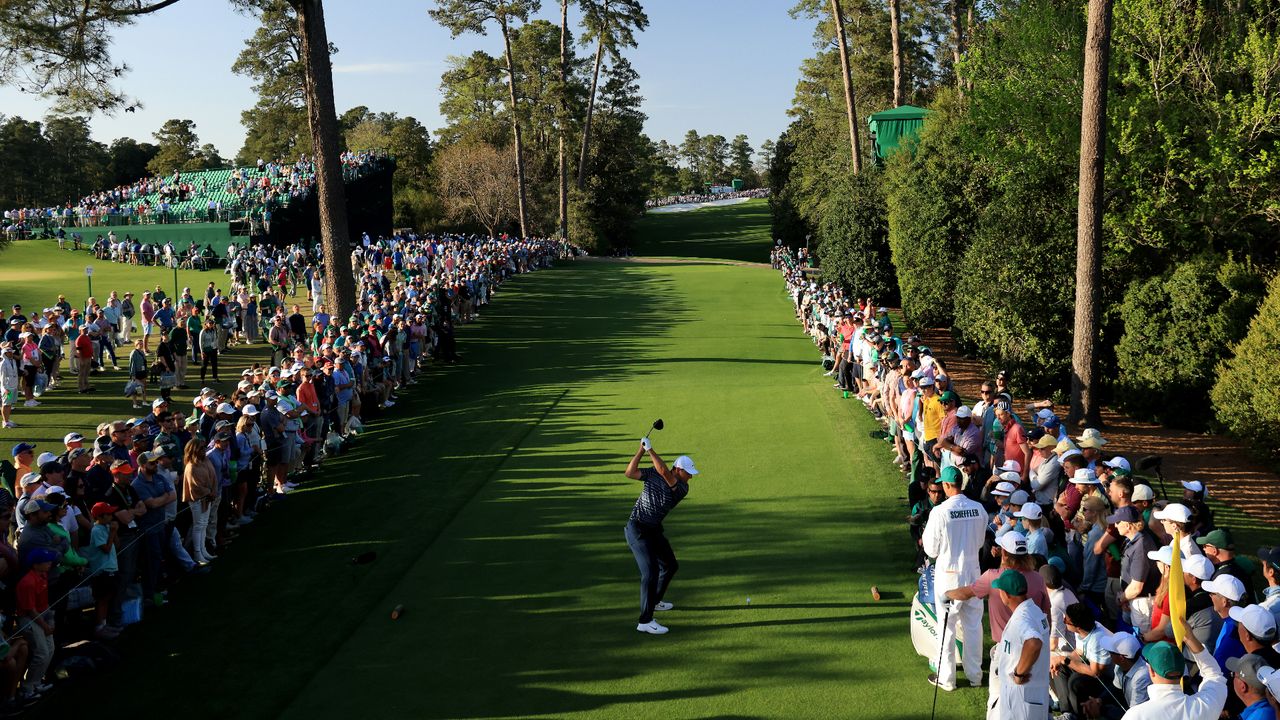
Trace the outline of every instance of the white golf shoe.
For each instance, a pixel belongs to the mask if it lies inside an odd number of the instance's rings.
[[[660,601],[654,605],[655,611],[666,611],[671,610],[675,607],[672,603],[664,601]]]
[[[636,628],[637,631],[657,635],[668,633],[668,628],[655,621],[649,621],[651,622],[638,624]]]

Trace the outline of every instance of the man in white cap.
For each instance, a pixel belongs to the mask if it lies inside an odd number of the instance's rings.
[[[1273,647],[1277,639],[1277,627],[1274,619],[1269,612],[1259,605],[1250,605],[1242,607],[1234,607],[1229,610],[1229,617],[1237,622],[1238,636],[1246,652],[1261,655],[1269,666],[1280,668],[1280,654]]]
[[[1204,555],[1182,558],[1183,580],[1186,586],[1186,616],[1188,624],[1195,633],[1200,642],[1212,652],[1223,620],[1216,611],[1210,594],[1203,584],[1213,577],[1214,570],[1212,562]],[[1167,634],[1173,636],[1171,627]],[[1188,654],[1188,660],[1193,661],[1192,657]],[[1171,577],[1170,582],[1176,581]]]
[[[1133,634],[1118,631],[1103,637],[1099,645],[1110,654],[1113,671],[1113,683],[1115,690],[1104,692],[1098,697],[1093,697],[1080,704],[1086,718],[1108,718],[1119,717],[1129,708],[1147,702],[1151,679],[1146,662],[1141,656],[1142,644]]]
[[[643,481],[643,487],[630,516],[624,533],[640,571],[640,614],[637,625],[637,631],[652,634],[665,634],[669,629],[653,619],[653,612],[670,610],[674,606],[663,599],[678,565],[674,552],[664,533],[663,522],[666,516],[689,492],[688,481],[698,473],[690,456],[681,455],[670,468],[654,450],[650,441],[646,436],[623,474],[629,479]],[[645,453],[649,455],[653,467],[641,470],[639,464]]]
[[[966,454],[978,456],[982,448],[982,435],[981,428],[974,422],[971,408],[963,405],[956,409],[955,416],[956,422],[945,436],[939,439],[937,446],[942,452],[943,465],[959,465],[958,458]]]
[[[973,598],[952,602],[947,596],[948,591],[970,585],[980,577],[979,557],[986,538],[988,514],[981,505],[962,494],[959,471],[952,467],[944,469],[939,478],[947,498],[931,512],[922,537],[922,545],[926,554],[934,560],[934,579],[936,614],[945,620],[940,633],[941,659],[936,673],[928,679],[942,690],[955,690],[955,643],[957,622],[963,632],[963,664],[966,676],[974,686],[981,684],[982,612],[981,600]]]

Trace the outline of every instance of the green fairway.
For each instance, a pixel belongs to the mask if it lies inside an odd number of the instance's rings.
[[[37,316],[42,308],[52,306],[61,292],[73,306],[81,310],[89,289],[84,267],[93,266],[93,293],[103,303],[111,290],[136,292],[135,303],[140,305],[142,293],[159,285],[174,298],[174,272],[168,268],[140,267],[95,260],[90,252],[58,251],[55,241],[19,241],[0,250],[0,303],[7,312],[14,303],[21,304],[27,317]],[[105,372],[91,377],[97,392],[87,396],[75,393],[75,378],[63,360],[64,381],[60,388],[44,395],[39,408],[16,407],[13,418],[19,427],[0,431],[0,439],[35,442],[40,450],[62,451],[62,437],[71,430],[92,433],[99,422],[145,415],[149,410],[133,410],[130,400],[121,394],[125,384],[128,355],[132,348],[116,348],[120,371],[107,368]],[[270,358],[265,344],[236,346],[221,356],[221,390],[232,389],[241,369]],[[200,296],[208,282],[213,282],[225,291],[229,286],[229,275],[216,271],[177,271],[178,289],[189,287]],[[188,369],[188,384],[199,387],[199,365]],[[188,411],[194,391],[182,391],[187,401],[182,409]],[[138,336],[141,319],[135,316],[134,337]],[[148,398],[156,397],[154,388],[149,391]],[[151,347],[154,362],[155,335]]]
[[[766,199],[754,199],[741,204],[707,208],[686,212],[660,213],[647,213],[638,225],[634,249],[637,256],[665,257],[714,258],[749,262],[768,263],[771,244],[769,204]]]
[[[459,339],[465,364],[433,371],[354,451],[330,465],[322,484],[296,493],[253,525],[205,577],[186,580],[172,591],[172,605],[153,613],[121,643],[130,677],[159,666],[169,678],[207,677],[213,686],[196,704],[184,682],[158,683],[147,694],[159,707],[183,707],[187,717],[336,718],[390,712],[407,717],[923,717],[931,699],[923,661],[910,651],[906,613],[915,582],[896,473],[867,413],[831,392],[772,271],[732,266],[579,262],[516,279]],[[669,597],[678,608],[660,618],[673,629],[663,638],[636,633],[637,571],[621,532],[639,486],[621,474],[640,437],[657,416],[667,424],[653,439],[664,456],[692,453],[703,471],[666,525],[682,564]],[[942,698],[939,717],[974,717],[983,693],[965,690]],[[353,567],[349,558],[372,548],[378,561]],[[868,590],[874,582],[887,597],[875,603]],[[400,603],[406,614],[393,622],[388,613]]]

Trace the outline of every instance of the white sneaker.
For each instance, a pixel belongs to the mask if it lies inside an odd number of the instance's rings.
[[[657,635],[668,633],[668,628],[661,625],[655,621],[651,621],[648,623],[642,623],[637,625],[637,631]]]
[[[654,608],[657,611],[666,611],[671,610],[675,607],[672,603],[664,601],[659,601]]]
[[[10,421],[8,422],[4,422],[3,425],[4,428],[15,428],[17,427],[16,423]]]
[[[295,489],[300,486],[296,483],[289,481],[284,482],[284,486],[290,490]]]
[[[40,403],[34,400],[29,400],[24,402],[24,407],[37,407]]]

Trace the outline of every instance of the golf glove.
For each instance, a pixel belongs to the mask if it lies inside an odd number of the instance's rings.
[[[641,446],[643,450],[647,452],[652,449],[652,445],[649,439],[647,438],[642,438],[641,442]]]

